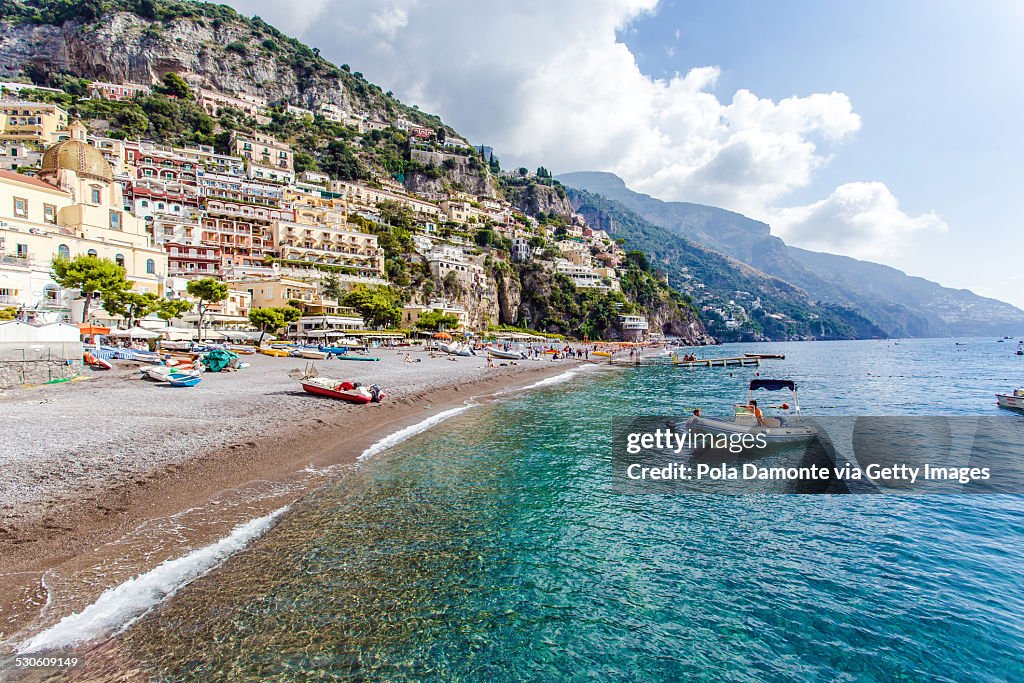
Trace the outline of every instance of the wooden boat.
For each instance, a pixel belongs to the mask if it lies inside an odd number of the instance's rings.
[[[328,352],[322,351],[315,349],[300,349],[298,352],[299,357],[311,360],[324,360],[329,356]]]
[[[1003,408],[1024,411],[1024,388],[1018,388],[1011,394],[996,394],[998,405]]]
[[[300,381],[304,391],[312,394],[359,404],[366,404],[372,402],[380,402],[385,396],[378,385],[373,385],[368,389],[356,383],[325,377],[309,377]]]
[[[256,350],[261,354],[273,357],[288,357],[292,354],[287,350],[269,347],[261,347]]]
[[[174,387],[191,387],[197,385],[202,379],[196,374],[183,374],[171,373],[167,380],[170,385]]]

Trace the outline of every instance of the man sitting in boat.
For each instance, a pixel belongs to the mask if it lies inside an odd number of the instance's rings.
[[[762,427],[777,427],[781,426],[781,420],[777,418],[765,418],[761,410],[758,406],[756,400],[752,399],[748,403],[752,410],[757,424]]]

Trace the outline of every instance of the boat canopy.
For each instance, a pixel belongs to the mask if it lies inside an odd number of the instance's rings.
[[[792,392],[796,392],[796,386],[794,382],[790,380],[756,379],[750,381],[749,390],[752,391],[762,389],[769,391],[778,391],[783,389],[787,389]]]

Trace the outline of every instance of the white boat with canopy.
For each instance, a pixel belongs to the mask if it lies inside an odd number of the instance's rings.
[[[735,404],[733,419],[705,417],[694,414],[684,425],[686,431],[716,435],[751,434],[762,434],[768,443],[792,443],[809,441],[818,434],[814,428],[799,424],[799,405],[796,385],[792,380],[753,379],[749,384],[746,404]],[[790,391],[790,401],[786,401],[774,407],[783,412],[770,417],[764,416],[754,397],[754,393],[761,390],[771,392],[786,390]]]

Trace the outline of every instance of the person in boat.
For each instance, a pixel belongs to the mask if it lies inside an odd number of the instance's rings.
[[[762,426],[766,426],[763,414],[757,404],[757,401],[753,399],[749,400],[749,405],[753,410],[754,415],[758,425],[764,427]]]

